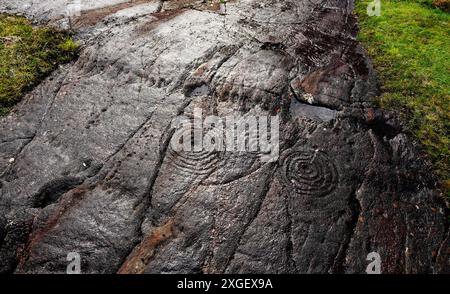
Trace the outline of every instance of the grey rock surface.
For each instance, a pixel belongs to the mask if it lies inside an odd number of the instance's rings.
[[[0,0],[0,12],[24,14],[37,22],[73,29],[83,46],[78,60],[61,67],[25,97],[12,113],[0,121],[0,273],[65,273],[69,251],[81,254],[82,273],[364,273],[368,264],[367,255],[372,251],[380,254],[383,273],[450,273],[448,217],[433,176],[420,151],[403,132],[395,117],[374,107],[371,102],[377,94],[376,78],[368,59],[355,38],[358,30],[352,1],[332,0],[251,0],[229,1],[224,12],[210,2],[189,0],[145,1],[81,1],[81,13],[67,17],[68,0]],[[191,115],[194,107],[201,108],[205,114],[280,115],[280,158],[275,162],[264,162],[252,154],[243,152],[199,154],[176,153],[169,144],[174,132],[172,122],[178,115]]]

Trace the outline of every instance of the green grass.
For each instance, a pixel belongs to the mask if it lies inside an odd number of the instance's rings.
[[[26,18],[0,14],[0,116],[6,114],[14,104],[18,102],[24,94],[56,68],[59,64],[68,62],[76,56],[78,50],[78,46],[67,33],[50,28],[40,27],[33,27]]]
[[[409,129],[421,143],[429,155],[444,184],[448,189],[450,175],[449,170],[450,92],[450,14],[433,7],[433,0],[399,0],[395,1],[383,0],[381,8],[381,16],[368,16],[366,12],[367,4],[372,1],[358,0],[356,4],[356,11],[360,21],[361,30],[359,35],[359,39],[367,50],[373,61],[382,85],[382,94],[377,101],[381,107],[397,110],[407,124]]]

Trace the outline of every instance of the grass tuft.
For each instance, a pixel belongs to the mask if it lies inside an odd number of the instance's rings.
[[[366,12],[367,6],[371,1],[361,0],[356,2],[356,11],[360,21],[361,30],[359,35],[359,39],[367,50],[373,61],[381,81],[383,94],[379,97],[378,102],[381,107],[397,110],[401,113],[410,130],[422,144],[429,155],[444,183],[448,188],[450,184],[449,164],[450,98],[450,15],[435,6],[450,0],[396,0],[381,0],[381,16],[368,16]]]
[[[52,28],[40,27],[33,27],[28,19],[23,17],[0,14],[0,116],[6,114],[14,104],[18,102],[23,95],[55,69],[60,64],[68,62],[76,56],[78,50],[78,46],[66,32],[60,31]]]

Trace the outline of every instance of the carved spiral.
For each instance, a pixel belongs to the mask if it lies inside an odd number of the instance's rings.
[[[215,151],[207,151],[203,150],[199,151],[176,151],[169,147],[168,154],[168,161],[170,165],[174,167],[177,173],[184,175],[207,175],[211,173],[217,166],[220,161],[219,154]],[[187,130],[190,132],[192,130]]]
[[[179,173],[187,175],[206,175],[212,172],[216,167],[219,161],[218,157],[215,153],[202,151],[200,152],[196,152],[192,151],[188,152],[176,152],[170,149],[169,156],[169,162],[177,171]]]
[[[330,194],[336,188],[338,181],[338,174],[335,165],[325,152],[319,151],[295,151],[289,155],[285,160],[283,168],[284,173],[283,178],[290,186],[294,188],[297,193],[303,195],[321,197]]]

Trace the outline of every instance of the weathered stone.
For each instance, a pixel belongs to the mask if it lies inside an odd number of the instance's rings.
[[[67,0],[37,1],[0,0],[0,12],[24,14],[38,22],[73,29],[83,48],[79,59],[59,69],[27,95],[11,114],[0,120],[0,271],[5,272],[30,273],[65,273],[68,252],[79,252],[85,273],[365,273],[367,255],[375,250],[382,257],[382,273],[416,273],[449,272],[448,217],[433,176],[416,146],[403,133],[395,117],[374,107],[371,102],[377,91],[375,75],[368,59],[355,38],[357,30],[352,1],[246,0],[227,2],[226,13],[201,1],[86,1],[79,16],[66,17]],[[179,153],[169,145],[173,132],[172,120],[182,114],[189,116],[194,107],[202,108],[204,113],[225,116],[229,113],[269,115],[280,114],[280,159],[267,164],[250,153]]]

